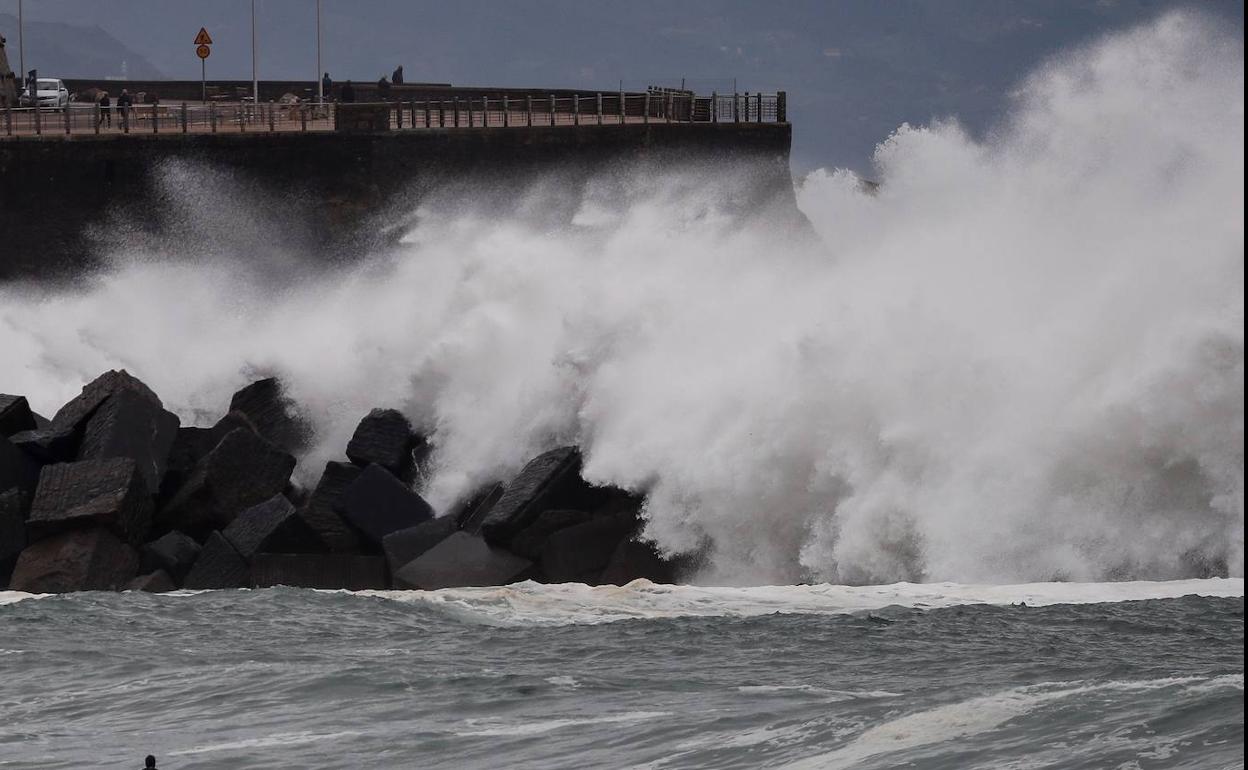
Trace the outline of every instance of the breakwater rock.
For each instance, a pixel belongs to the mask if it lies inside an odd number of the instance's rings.
[[[504,584],[522,580],[622,584],[637,578],[673,583],[678,567],[639,539],[641,499],[622,490],[589,486],[581,477],[581,457],[576,447],[558,447],[532,459],[515,478],[490,485],[442,517],[411,486],[430,454],[430,445],[397,410],[378,408],[363,416],[340,461],[328,462],[315,488],[305,491],[292,481],[297,457],[311,432],[276,378],[260,380],[239,391],[213,427],[184,427],[147,385],[123,370],[101,374],[48,420],[32,412],[25,396],[0,394],[0,587],[36,593],[94,590],[166,590],[291,586],[331,589],[423,589]]]

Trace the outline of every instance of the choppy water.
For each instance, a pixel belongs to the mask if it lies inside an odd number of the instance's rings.
[[[1244,766],[1244,651],[1243,580],[997,587],[903,585],[860,589],[825,586],[755,589],[541,586],[364,595],[283,589],[173,595],[83,594],[27,599],[0,593],[0,632],[0,768],[138,767],[148,751],[161,757],[161,768],[426,768],[503,767],[530,768],[840,768],[1232,768]],[[1194,592],[1209,596],[1098,602]]]

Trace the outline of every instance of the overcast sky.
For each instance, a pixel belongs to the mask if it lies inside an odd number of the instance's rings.
[[[795,0],[742,2],[738,0],[462,0],[453,3],[405,0],[322,0],[323,66],[337,79],[375,80],[402,63],[408,80],[471,85],[575,87],[609,90],[686,82],[701,92],[787,89],[795,130],[794,167],[800,171],[819,166],[844,166],[868,172],[871,149],[901,122],[925,123],[936,117],[956,116],[974,133],[985,131],[1001,116],[1009,89],[1037,63],[1066,47],[1192,3],[1157,0],[1085,0],[1022,2],[937,0],[902,2]],[[27,27],[27,65],[59,76],[120,75],[123,59],[132,78],[150,71],[188,80],[200,76],[192,41],[199,26],[207,27],[215,42],[208,64],[209,77],[250,79],[250,0],[24,0],[26,21],[77,25],[83,29]],[[315,0],[256,0],[260,77],[312,79],[316,72]],[[1215,0],[1197,5],[1243,33],[1243,2]],[[17,68],[16,0],[0,0],[0,31],[8,37],[10,58]]]

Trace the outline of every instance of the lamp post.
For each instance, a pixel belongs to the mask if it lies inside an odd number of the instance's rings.
[[[22,78],[26,78],[26,71],[24,57],[24,33],[23,10],[23,5],[22,0],[18,0],[19,39],[19,68]]]
[[[252,54],[253,95],[253,105],[258,106],[259,102],[257,66],[257,52],[256,33],[255,10],[255,0],[251,0],[251,32]]]
[[[317,61],[316,76],[318,99],[318,104],[324,105],[324,84],[322,76],[321,49],[322,45],[321,30],[321,0],[316,0],[316,51]]]

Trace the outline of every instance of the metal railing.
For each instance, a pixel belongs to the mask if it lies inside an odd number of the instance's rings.
[[[649,93],[602,93],[587,95],[536,97],[457,97],[435,100],[338,104],[229,103],[140,105],[104,108],[94,104],[72,104],[63,109],[3,108],[0,112],[0,138],[133,134],[264,133],[298,131],[375,130],[614,125],[662,123],[786,123],[786,92],[699,96],[683,92]]]

